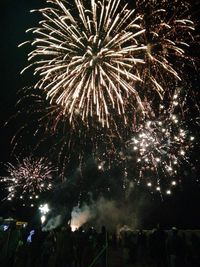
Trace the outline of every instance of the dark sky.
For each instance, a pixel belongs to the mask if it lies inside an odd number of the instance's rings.
[[[20,43],[28,39],[25,33],[26,29],[31,27],[37,25],[38,18],[36,14],[30,14],[28,10],[41,7],[46,2],[42,0],[1,0],[0,5],[0,19],[1,43],[0,78],[1,80],[0,85],[1,89],[0,106],[0,162],[7,162],[10,158],[10,144],[11,136],[13,135],[12,126],[7,127],[3,127],[4,124],[14,112],[14,107],[17,99],[16,95],[17,91],[27,85],[28,80],[30,83],[31,76],[28,74],[21,76],[20,72],[26,65],[27,52],[26,49],[17,47]],[[159,212],[163,220],[167,220],[167,216],[170,223],[176,223],[180,225],[182,223],[187,227],[200,227],[200,214],[199,210],[200,196],[200,190],[198,185],[191,182],[186,182],[183,191],[179,191],[176,195],[164,202],[160,202],[151,213],[152,218],[156,217]],[[147,216],[150,211],[146,209]],[[170,216],[172,217],[170,222]]]
[[[30,14],[29,10],[41,6],[42,0],[28,0],[30,1],[22,0],[19,1],[15,0],[4,0],[0,2],[1,38],[1,61],[0,68],[1,66],[0,77],[1,81],[0,114],[1,114],[0,121],[1,130],[0,147],[1,152],[0,155],[0,161],[6,161],[9,157],[9,151],[10,147],[9,144],[12,130],[10,131],[2,127],[5,121],[7,121],[10,116],[14,111],[14,106],[16,102],[16,95],[17,91],[25,86],[27,81],[27,76],[20,76],[20,72],[26,65],[26,49],[21,49],[17,47],[21,42],[25,41],[28,36],[26,36],[25,31],[28,28],[34,26],[36,18],[36,14]]]

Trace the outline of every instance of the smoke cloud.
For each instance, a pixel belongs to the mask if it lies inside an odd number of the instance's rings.
[[[54,216],[48,220],[46,224],[43,228],[44,231],[52,230],[62,225],[66,225],[70,220],[71,226],[73,231],[78,228],[82,226],[86,228],[90,227],[94,227],[98,232],[104,225],[110,231],[115,231],[125,226],[126,226],[132,229],[140,228],[143,224],[144,220],[148,219],[149,213],[151,207],[151,203],[150,199],[142,194],[132,194],[135,186],[131,185],[124,199],[119,199],[121,198],[111,200],[104,197],[99,197],[95,202],[90,192],[90,199],[89,204],[84,202],[81,206],[79,205],[73,207],[70,212],[69,207],[63,206],[59,208],[54,209]],[[131,194],[135,197],[129,197]]]
[[[61,225],[63,220],[61,215],[58,215],[54,217],[50,219],[49,219],[45,226],[42,228],[42,231],[49,231],[54,229]]]
[[[96,202],[92,201],[90,205],[85,204],[81,207],[76,206],[73,210],[71,215],[72,217],[71,221],[71,225],[73,230],[83,225],[90,226],[94,226],[98,231],[104,224],[108,230],[113,230],[126,224],[133,228],[137,228],[137,217],[131,206],[131,208],[126,206],[126,204],[120,204],[113,200],[108,200],[101,196]]]
[[[83,207],[79,208],[78,206],[74,207],[71,214],[71,224],[72,230],[76,230],[74,229],[78,228],[83,225],[87,222],[94,218],[95,214],[93,211],[93,207],[89,207],[88,205],[84,204]]]

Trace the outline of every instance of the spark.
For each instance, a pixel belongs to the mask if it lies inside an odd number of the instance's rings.
[[[166,193],[167,195],[171,195],[171,190],[167,190]]]

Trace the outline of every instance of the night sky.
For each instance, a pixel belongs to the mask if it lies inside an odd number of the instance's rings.
[[[29,27],[33,26],[36,18],[35,14],[30,15],[29,10],[33,9],[36,6],[41,6],[41,1],[37,0],[31,1],[16,1],[11,0],[7,1],[1,1],[0,7],[1,17],[1,47],[2,51],[1,56],[1,93],[0,106],[1,116],[0,120],[2,126],[14,112],[14,106],[16,103],[17,95],[17,91],[27,85],[26,81],[32,78],[31,77],[21,76],[20,72],[26,63],[26,49],[20,49],[17,47],[21,42],[25,41],[27,37],[24,31]],[[10,137],[11,132],[4,128],[1,128],[1,137],[0,146],[2,152],[0,156],[0,160],[4,161],[9,159],[10,149],[9,143]]]
[[[30,72],[21,76],[20,72],[26,65],[27,52],[28,52],[27,48],[19,48],[16,46],[29,38],[25,33],[26,29],[36,25],[39,19],[38,15],[34,13],[30,14],[29,10],[42,7],[46,2],[42,0],[1,0],[0,6],[1,44],[1,64],[0,77],[1,81],[0,114],[0,162],[4,163],[13,159],[10,155],[11,150],[10,141],[14,133],[15,125],[4,126],[5,123],[15,111],[15,106],[17,99],[17,92],[25,86],[31,85],[32,77]],[[148,205],[144,205],[141,209],[144,225],[148,227],[159,221],[167,227],[171,225],[175,225],[186,228],[200,228],[200,187],[198,183],[192,179],[194,177],[187,177],[181,187],[173,195],[168,197],[163,201],[156,196],[150,194],[148,197],[149,203]],[[0,216],[4,215],[5,209],[5,202],[0,207]],[[1,164],[0,174],[3,173]]]

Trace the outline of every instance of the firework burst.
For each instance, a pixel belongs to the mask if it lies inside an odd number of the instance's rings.
[[[174,113],[169,114],[163,114],[157,119],[147,121],[140,126],[132,139],[127,142],[127,148],[128,154],[127,156],[129,167],[133,164],[134,168],[131,168],[136,179],[135,180],[139,183],[145,184],[153,190],[156,190],[162,193],[170,194],[171,192],[170,187],[178,184],[181,180],[180,176],[181,166],[187,162],[190,166],[189,157],[192,149],[195,145],[195,137],[191,132],[187,124],[179,118],[180,117]]]
[[[17,198],[22,199],[20,200],[28,199],[32,201],[39,198],[39,194],[52,189],[52,178],[53,174],[56,170],[52,165],[47,159],[43,158],[34,159],[33,157],[26,157],[20,162],[17,158],[17,163],[18,164],[14,165],[10,163],[5,164],[7,176],[1,177],[1,182],[5,183],[7,187],[8,192],[7,199],[10,200]]]
[[[27,59],[32,62],[28,67],[33,66],[36,74],[40,80],[35,84],[35,88],[39,88],[45,91],[47,97],[51,103],[55,103],[61,106],[66,117],[72,122],[75,117],[80,116],[83,121],[87,121],[89,117],[96,118],[103,125],[109,127],[109,123],[112,118],[112,114],[117,112],[123,119],[126,123],[126,113],[130,107],[130,103],[135,106],[139,106],[143,111],[144,109],[139,93],[135,88],[135,83],[140,80],[137,70],[137,65],[144,61],[137,57],[139,51],[147,49],[144,45],[138,44],[137,40],[144,31],[140,26],[141,15],[135,17],[134,10],[128,10],[127,5],[120,7],[121,0],[107,1],[102,1],[90,0],[88,5],[85,1],[75,0],[71,7],[66,1],[55,1],[46,1],[51,3],[52,7],[41,9],[39,11],[45,19],[40,24],[38,28],[31,29],[35,37],[31,44],[34,48]]]

